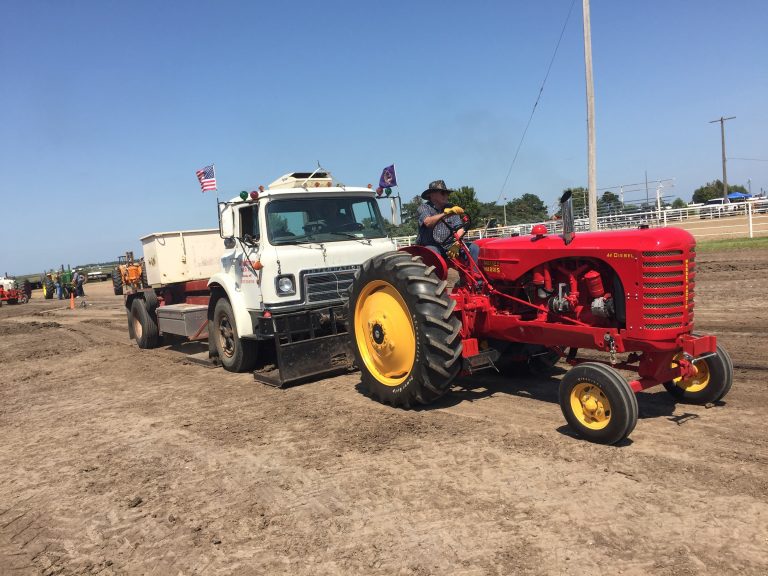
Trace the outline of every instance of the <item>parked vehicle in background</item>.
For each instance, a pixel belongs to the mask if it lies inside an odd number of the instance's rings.
[[[700,218],[707,219],[719,218],[725,215],[735,215],[736,211],[736,205],[730,202],[730,200],[726,198],[715,198],[707,201],[704,204],[699,210]]]

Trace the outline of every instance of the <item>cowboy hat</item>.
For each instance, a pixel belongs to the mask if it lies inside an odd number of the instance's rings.
[[[434,191],[451,193],[454,190],[449,189],[443,180],[437,180],[430,183],[428,187],[420,196],[424,199],[429,199],[429,194]]]

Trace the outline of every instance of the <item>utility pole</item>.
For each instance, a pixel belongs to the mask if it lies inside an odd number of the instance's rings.
[[[591,33],[589,0],[583,0],[584,53],[585,57],[588,136],[588,201],[590,230],[597,231],[597,199],[596,166],[594,112],[594,93],[592,67]]]
[[[733,119],[736,117],[729,117],[725,118],[721,116],[719,119],[708,122],[711,123],[719,122],[721,125],[721,133],[722,155],[723,183],[723,198],[727,203],[728,197],[728,187],[727,183],[726,162],[725,139],[724,126],[724,122],[731,119]]]
[[[507,199],[505,196],[503,199],[504,200],[503,209],[504,225],[506,228],[507,224],[507,215],[506,211]]]

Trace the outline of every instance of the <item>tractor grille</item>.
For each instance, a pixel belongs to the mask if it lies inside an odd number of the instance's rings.
[[[694,254],[691,254],[688,260],[683,259],[683,250],[669,250],[665,251],[643,251],[642,276],[643,298],[642,321],[643,328],[654,331],[684,328],[693,318],[692,280],[694,275],[692,271]]]
[[[308,270],[303,273],[303,287],[307,303],[317,303],[341,300],[347,298],[347,292],[353,281],[355,273],[360,266],[347,266],[345,267],[320,269]]]

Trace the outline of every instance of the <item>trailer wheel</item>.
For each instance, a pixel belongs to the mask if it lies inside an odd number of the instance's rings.
[[[462,343],[459,335],[460,321],[452,315],[455,303],[445,291],[446,282],[438,280],[432,268],[404,252],[391,252],[376,257],[364,263],[356,276],[348,305],[352,319],[351,332],[357,365],[361,371],[362,386],[377,400],[398,407],[408,408],[414,405],[430,403],[445,393],[459,372]]]
[[[733,365],[728,353],[718,343],[715,355],[700,360],[694,364],[698,371],[697,375],[687,378],[678,378],[672,381],[663,383],[666,390],[679,401],[694,404],[705,404],[721,400],[729,391],[732,385],[733,377]]]
[[[213,315],[212,326],[209,325],[209,338],[213,340],[214,347],[223,367],[229,372],[247,372],[253,370],[257,359],[258,345],[257,341],[241,339],[238,335],[233,311],[230,302],[225,298],[220,298],[216,303]]]
[[[115,268],[112,272],[112,279],[114,294],[117,295],[123,295],[123,284],[119,269]]]
[[[140,349],[149,349],[157,347],[159,340],[159,333],[157,323],[148,310],[145,301],[141,298],[135,298],[131,305],[129,315],[129,320],[133,334]]]
[[[584,438],[593,442],[605,444],[614,444],[629,436],[637,423],[638,415],[637,398],[625,379],[614,369],[604,364],[588,362],[572,368],[561,380],[559,391],[559,399],[562,412],[571,428]]]

